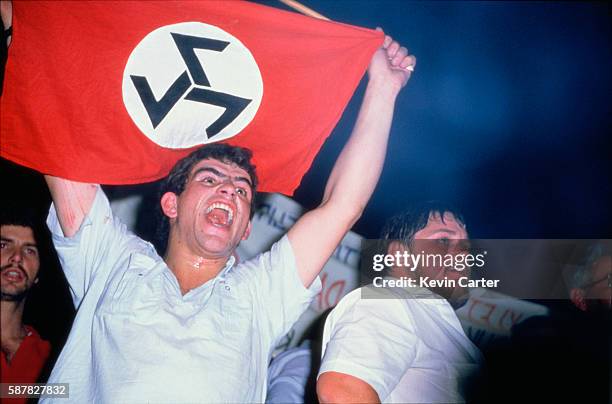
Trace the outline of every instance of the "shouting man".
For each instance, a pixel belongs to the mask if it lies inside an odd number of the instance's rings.
[[[369,67],[369,81],[353,134],[338,159],[329,178],[321,205],[299,219],[286,235],[267,252],[248,262],[236,264],[232,254],[240,241],[248,237],[257,179],[248,150],[226,145],[205,146],[178,162],[163,184],[160,204],[169,226],[167,249],[163,259],[157,255],[152,246],[127,231],[113,216],[106,198],[98,185],[79,183],[54,177],[47,177],[54,203],[48,220],[78,311],[69,339],[51,375],[50,382],[70,383],[70,398],[77,402],[207,401],[218,402],[264,402],[267,369],[271,348],[290,328],[321,288],[317,276],[341,239],[360,216],[376,185],[383,165],[396,96],[409,78],[416,59],[388,36],[382,48],[374,54]]]

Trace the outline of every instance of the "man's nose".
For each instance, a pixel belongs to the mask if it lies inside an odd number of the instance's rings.
[[[23,261],[23,257],[20,250],[18,249],[12,249],[14,250],[7,252],[10,254],[9,261],[9,262],[14,263],[19,263]]]
[[[228,197],[234,198],[232,197],[234,197],[236,193],[234,185],[232,181],[228,179],[223,182],[219,188],[219,192]]]

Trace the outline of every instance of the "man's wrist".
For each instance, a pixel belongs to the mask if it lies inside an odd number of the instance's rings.
[[[395,99],[399,93],[403,86],[400,84],[391,80],[381,79],[380,78],[370,77],[367,88],[371,91],[375,91],[378,97],[388,98],[389,101],[395,101]]]

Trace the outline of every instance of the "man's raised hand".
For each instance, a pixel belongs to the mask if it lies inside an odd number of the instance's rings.
[[[384,81],[392,85],[395,90],[399,92],[400,89],[405,86],[409,79],[416,64],[416,56],[408,54],[408,49],[401,46],[398,42],[393,40],[390,36],[386,35],[382,46],[375,53],[372,58],[368,71],[370,80],[379,80]],[[382,31],[379,27],[377,30]]]

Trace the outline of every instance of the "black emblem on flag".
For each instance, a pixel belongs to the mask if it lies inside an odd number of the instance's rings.
[[[219,52],[223,52],[230,42],[203,37],[199,37],[175,33],[170,33],[185,64],[187,70],[180,74],[160,99],[157,101],[145,76],[130,75],[133,84],[145,108],[154,129],[160,124],[172,109],[181,99],[213,105],[225,108],[225,110],[218,119],[207,127],[206,132],[208,138],[215,136],[239,116],[252,100],[225,93],[211,90],[212,86],[204,70],[195,53],[195,49],[204,49]]]

